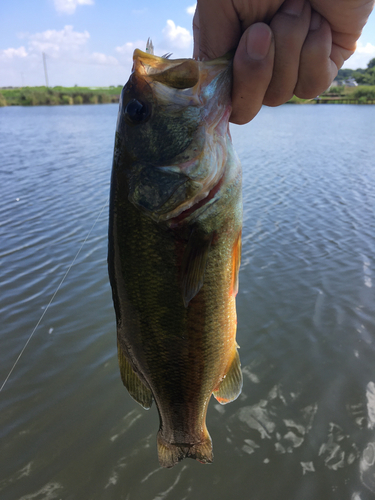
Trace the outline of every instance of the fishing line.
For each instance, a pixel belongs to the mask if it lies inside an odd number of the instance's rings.
[[[0,388],[0,393],[4,387],[7,382],[20,359],[34,334],[46,313],[50,306],[63,283],[75,262],[79,255],[82,249],[94,228],[108,202],[106,201],[100,211],[96,219],[79,249],[73,260],[69,266],[66,272],[43,312],[35,327],[34,328],[21,351]]]

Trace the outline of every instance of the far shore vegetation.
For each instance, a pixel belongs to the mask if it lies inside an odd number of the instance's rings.
[[[319,96],[313,99],[309,100],[300,99],[295,96],[288,102],[295,103],[344,103],[367,104],[375,104],[375,57],[369,61],[366,69],[360,68],[356,70],[348,69],[340,69],[337,76],[329,89]]]
[[[63,87],[59,86],[53,87],[39,86],[41,87],[0,88],[0,107],[7,106],[61,105],[102,104],[119,102],[122,86],[112,86],[103,88],[91,87]],[[375,57],[368,64],[366,69],[340,69],[332,86],[326,92],[312,99],[300,99],[295,96],[288,102],[297,104],[316,103],[344,103],[367,104],[375,104]],[[350,82],[356,81],[355,86],[347,83]]]
[[[373,86],[358,86],[354,87],[342,86],[334,86],[320,95],[312,99],[301,99],[295,96],[294,95],[288,103],[297,104],[336,104],[375,104],[375,85]]]
[[[375,86],[375,57],[369,61],[366,69],[358,68],[357,70],[347,69],[340,69],[336,78],[336,80],[344,80],[350,78],[354,78],[358,85],[365,86]]]
[[[63,87],[59,86],[53,87],[40,86],[40,87],[2,88],[0,88],[0,106],[14,106],[57,105],[90,104],[101,104],[118,102],[122,86],[114,86],[102,88],[90,87]]]

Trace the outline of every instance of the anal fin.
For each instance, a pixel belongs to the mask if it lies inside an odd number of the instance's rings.
[[[148,409],[151,407],[152,401],[152,393],[150,389],[143,383],[139,377],[134,371],[131,365],[118,342],[117,344],[118,350],[118,359],[122,381],[124,385],[127,389],[132,398],[140,404],[143,408]]]
[[[190,237],[184,254],[182,268],[182,293],[185,307],[187,307],[190,301],[199,291],[203,285],[205,272],[213,235],[209,235],[205,237],[199,236],[193,231]]]
[[[242,389],[243,383],[243,378],[241,368],[239,355],[237,349],[236,349],[234,357],[232,362],[225,376],[222,380],[217,390],[216,389],[213,393],[214,396],[220,404],[226,404],[236,399],[240,394]]]

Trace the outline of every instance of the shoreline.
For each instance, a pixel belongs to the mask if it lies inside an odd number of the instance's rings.
[[[51,88],[42,86],[40,87],[0,88],[0,107],[21,106],[41,106],[99,104],[119,103],[122,86],[100,87],[61,87],[59,86]],[[375,86],[358,86],[356,87],[335,87],[334,92],[328,91],[312,99],[302,99],[294,96],[286,103],[294,104],[375,104]]]
[[[64,87],[58,86],[53,88],[43,86],[39,87],[3,88],[0,88],[0,107],[11,106],[68,105],[94,104],[119,103],[122,86],[100,87]]]

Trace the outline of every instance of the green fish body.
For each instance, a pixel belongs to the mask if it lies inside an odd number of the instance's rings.
[[[236,317],[235,298],[237,291],[241,249],[242,209],[241,188],[241,168],[230,139],[228,124],[230,114],[231,62],[227,56],[207,63],[190,59],[171,60],[135,50],[132,75],[122,91],[116,133],[110,199],[109,242],[108,263],[117,323],[118,355],[122,380],[132,397],[145,408],[149,408],[154,399],[160,416],[160,426],[157,439],[159,462],[163,467],[171,467],[187,456],[205,463],[212,462],[212,442],[206,427],[206,411],[212,393],[221,404],[232,401],[241,393],[242,377],[236,341]]]

